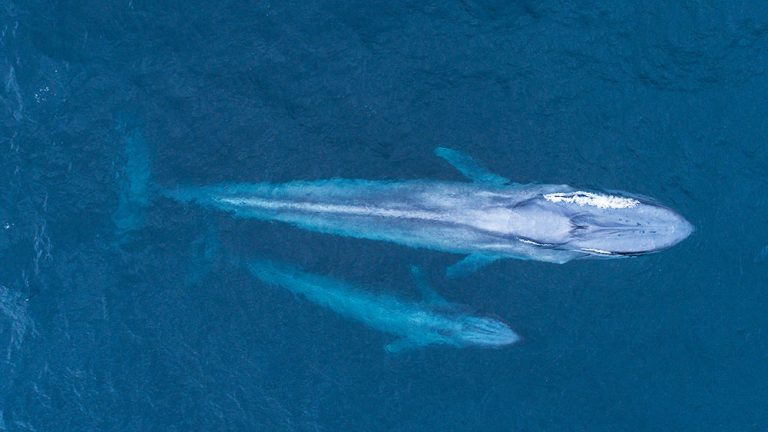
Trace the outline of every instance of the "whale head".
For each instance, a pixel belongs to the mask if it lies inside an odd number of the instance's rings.
[[[521,339],[519,335],[510,328],[503,322],[490,318],[470,316],[466,316],[459,320],[458,327],[454,331],[453,336],[460,345],[468,346],[495,347],[499,347],[515,343]]]
[[[628,256],[641,255],[660,251],[671,247],[685,239],[694,231],[694,227],[678,213],[647,198],[618,194],[607,194],[579,191],[545,193],[535,199],[534,205],[541,211],[558,214],[560,238],[557,242],[560,246],[590,255],[607,256]]]

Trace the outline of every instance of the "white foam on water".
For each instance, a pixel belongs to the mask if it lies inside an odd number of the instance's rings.
[[[544,197],[547,201],[558,203],[572,203],[581,206],[592,206],[604,209],[623,209],[636,207],[640,202],[636,199],[610,195],[605,195],[581,191],[576,192],[562,193],[555,193],[545,194]]]

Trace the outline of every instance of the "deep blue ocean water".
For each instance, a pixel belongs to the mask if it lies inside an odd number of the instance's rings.
[[[639,2],[498,1],[378,2],[299,1],[273,2],[25,1],[1,0],[0,13],[0,431],[768,431],[768,23],[768,3],[759,1]],[[151,165],[151,187],[331,178],[461,180],[459,173],[431,153],[438,144],[462,150],[500,174],[521,182],[563,183],[588,188],[624,190],[651,196],[676,209],[697,227],[693,237],[663,253],[626,260],[574,261],[564,265],[508,260],[498,262],[465,279],[447,280],[442,271],[460,256],[303,231],[287,225],[248,220],[154,196],[131,166],[138,159]],[[392,338],[255,279],[236,262],[249,256],[265,256],[405,298],[417,297],[407,267],[420,264],[445,298],[502,319],[525,337],[524,342],[498,350],[429,348],[392,355],[382,349]]]

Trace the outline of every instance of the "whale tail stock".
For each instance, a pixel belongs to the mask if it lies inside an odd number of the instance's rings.
[[[112,220],[115,227],[115,233],[118,243],[122,243],[129,234],[141,228],[144,223],[145,211],[151,198],[151,175],[149,149],[142,130],[137,119],[128,115],[122,114],[117,117],[115,129],[120,138],[122,153],[115,175],[120,188],[117,210],[112,215]]]

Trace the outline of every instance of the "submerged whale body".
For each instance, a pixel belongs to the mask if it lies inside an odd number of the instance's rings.
[[[516,184],[483,168],[468,156],[447,148],[437,148],[436,154],[446,160],[472,181],[468,182],[433,181],[429,180],[383,181],[338,179],[281,183],[234,184],[181,188],[165,192],[172,198],[230,212],[240,217],[286,222],[307,230],[351,237],[388,241],[407,246],[467,255],[465,259],[448,269],[449,277],[466,274],[498,259],[510,258],[560,263],[582,258],[616,258],[641,255],[664,250],[680,242],[692,233],[693,227],[682,216],[650,199],[621,193],[607,193],[579,190],[566,185]]]
[[[345,317],[359,321],[376,330],[398,336],[397,340],[384,346],[386,350],[393,353],[409,349],[431,345],[442,345],[456,347],[473,347],[496,348],[515,343],[521,338],[503,322],[490,318],[462,313],[432,290],[416,267],[412,267],[412,276],[424,298],[423,302],[407,302],[390,295],[376,295],[338,280],[304,272],[284,264],[263,260],[253,260],[247,264],[250,272],[264,283],[279,286],[303,297],[312,302],[325,307]]]

